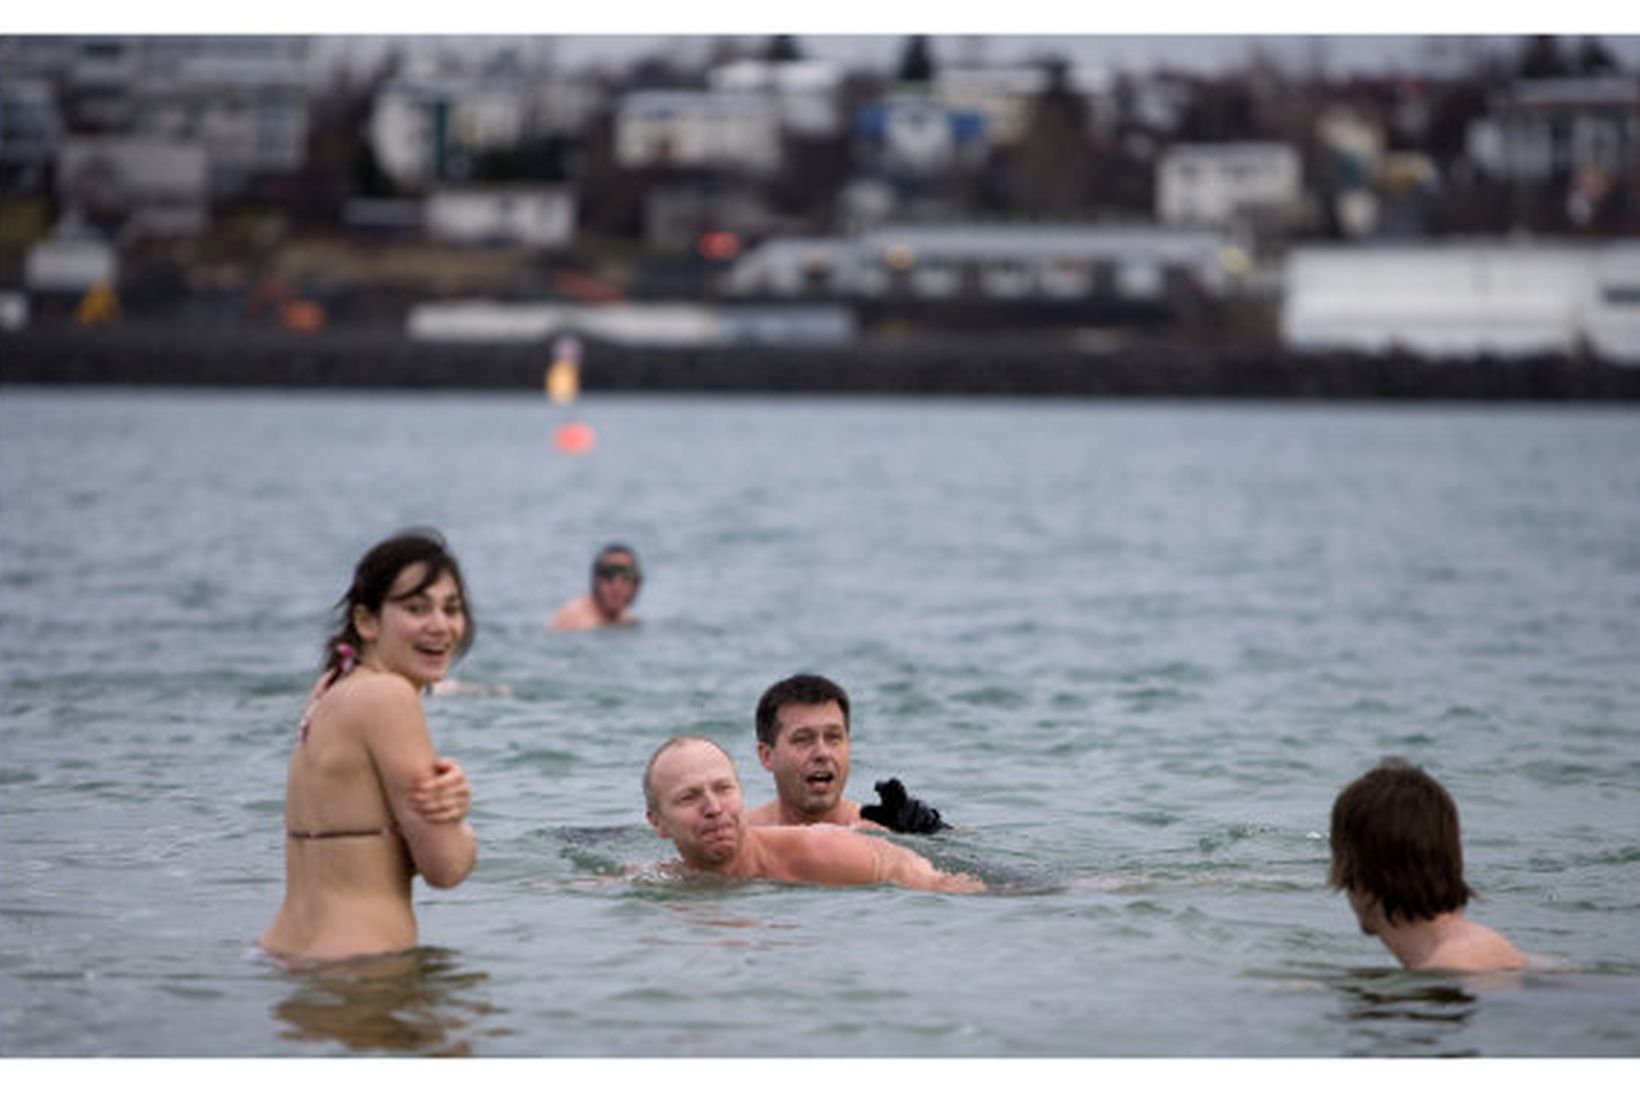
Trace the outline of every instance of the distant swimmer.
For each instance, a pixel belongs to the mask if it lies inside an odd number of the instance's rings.
[[[326,666],[303,711],[289,765],[285,801],[285,888],[282,905],[258,944],[275,957],[326,960],[407,950],[418,942],[411,898],[413,876],[418,873],[434,888],[451,888],[467,878],[477,860],[476,838],[466,819],[471,791],[460,765],[435,753],[421,706],[421,692],[439,680],[469,647],[475,635],[459,566],[437,531],[410,530],[376,544],[357,565],[351,586],[337,605],[337,626],[327,644]]]
[[[593,562],[589,594],[574,598],[561,605],[549,620],[548,626],[554,630],[584,630],[631,623],[635,621],[628,613],[642,583],[642,573],[636,554],[631,548],[619,543],[611,543],[600,551]]]
[[[971,875],[942,873],[925,858],[886,839],[828,825],[749,827],[743,808],[740,785],[733,761],[718,744],[700,737],[679,736],[668,740],[652,754],[643,777],[647,820],[658,835],[671,841],[679,854],[681,868],[728,878],[758,878],[791,883],[838,886],[891,884],[914,889],[957,893],[984,891],[984,883]]]
[[[1425,771],[1398,758],[1389,758],[1342,790],[1331,812],[1329,885],[1346,893],[1363,933],[1377,937],[1407,969],[1479,972],[1525,968],[1528,960],[1496,931],[1466,919],[1461,910],[1474,894],[1464,880],[1458,813],[1449,793]]]
[[[818,675],[798,674],[779,681],[765,691],[756,707],[755,720],[759,763],[775,777],[777,798],[747,813],[747,821],[754,825],[831,824],[882,828],[898,832],[928,834],[947,828],[938,810],[909,795],[897,777],[875,783],[880,802],[864,806],[843,797],[850,770],[850,703],[846,692],[833,681]]]

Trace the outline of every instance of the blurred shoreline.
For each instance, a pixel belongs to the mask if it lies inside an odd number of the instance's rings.
[[[1095,350],[1025,334],[825,345],[644,346],[587,340],[581,371],[582,391],[658,394],[794,394],[1321,400],[1401,400],[1634,402],[1640,399],[1640,369],[1568,354],[1431,360],[1407,353],[1293,352],[1266,344],[1204,345],[1166,338]],[[334,327],[308,332],[127,323],[99,328],[43,327],[0,333],[0,385],[396,390],[541,391],[553,351],[547,342],[433,342],[378,328]]]

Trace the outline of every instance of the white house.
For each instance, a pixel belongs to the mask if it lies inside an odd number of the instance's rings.
[[[503,244],[548,249],[567,247],[573,240],[576,229],[576,210],[574,192],[567,186],[497,185],[441,188],[429,193],[424,200],[422,223],[427,234],[435,241],[462,244]]]
[[[1240,142],[1217,144],[1183,144],[1171,146],[1162,155],[1157,165],[1155,195],[1157,219],[1167,225],[1227,226],[1250,214],[1293,211],[1302,199],[1302,166],[1298,151],[1290,145],[1277,142]]]
[[[842,121],[838,99],[843,79],[843,71],[831,62],[815,60],[771,61],[744,59],[718,66],[708,73],[709,87],[715,91],[766,96],[773,102],[782,127],[787,133],[803,137],[830,137],[840,132]]]
[[[777,102],[756,92],[678,91],[634,91],[619,98],[614,117],[614,155],[621,168],[671,167],[736,169],[754,172],[772,172],[779,167],[781,152],[781,118]]]

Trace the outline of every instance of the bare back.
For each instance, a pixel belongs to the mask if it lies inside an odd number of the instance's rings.
[[[419,867],[433,883],[455,883],[470,870],[474,854],[470,830],[463,825],[431,825],[408,803],[410,786],[432,769],[436,759],[414,687],[400,676],[361,668],[338,682],[313,705],[304,736],[294,747],[289,767],[285,807],[285,897],[276,918],[260,941],[264,948],[279,955],[321,959],[403,950],[416,944],[417,932],[411,898],[412,878]]]
[[[832,885],[890,884],[930,891],[961,892],[984,891],[985,885],[967,874],[945,874],[934,867],[927,859],[888,840],[829,825],[751,827],[746,831],[747,859],[755,871],[750,874],[787,882]]]

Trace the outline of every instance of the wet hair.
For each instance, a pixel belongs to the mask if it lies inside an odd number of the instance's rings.
[[[465,654],[474,640],[476,629],[464,580],[458,563],[441,534],[433,528],[410,528],[379,542],[366,553],[357,564],[350,587],[336,603],[334,628],[325,645],[324,670],[334,673],[340,666],[342,658],[337,647],[344,642],[359,651],[363,643],[354,623],[355,609],[362,607],[379,616],[396,579],[410,566],[421,564],[426,568],[419,583],[396,599],[406,599],[422,592],[447,573],[455,580],[466,612],[466,628],[454,652],[456,660]]]
[[[717,749],[729,761],[731,769],[735,768],[733,760],[725,749],[715,741],[703,737],[687,735],[680,735],[668,739],[655,749],[645,766],[643,774],[643,788],[647,811],[652,812],[659,812],[659,800],[653,784],[653,771],[659,759],[666,753],[676,747],[686,743],[695,742],[706,743]]]
[[[633,600],[635,601],[642,582],[642,569],[637,554],[631,547],[619,542],[611,542],[602,547],[595,556],[589,571],[589,585],[595,598],[597,583],[597,569],[610,554],[624,554],[631,558],[632,567],[634,571],[633,582]]]
[[[1341,791],[1332,808],[1330,829],[1331,859],[1328,884],[1335,889],[1358,892],[1375,898],[1387,920],[1419,921],[1462,908],[1475,893],[1464,881],[1458,812],[1450,794],[1420,767],[1390,756]]]
[[[773,747],[777,742],[779,730],[778,712],[781,707],[790,704],[822,704],[829,701],[836,701],[842,713],[845,730],[849,729],[850,709],[848,696],[840,686],[825,677],[811,674],[798,674],[776,682],[763,693],[756,708],[755,720],[757,740],[761,743]]]

